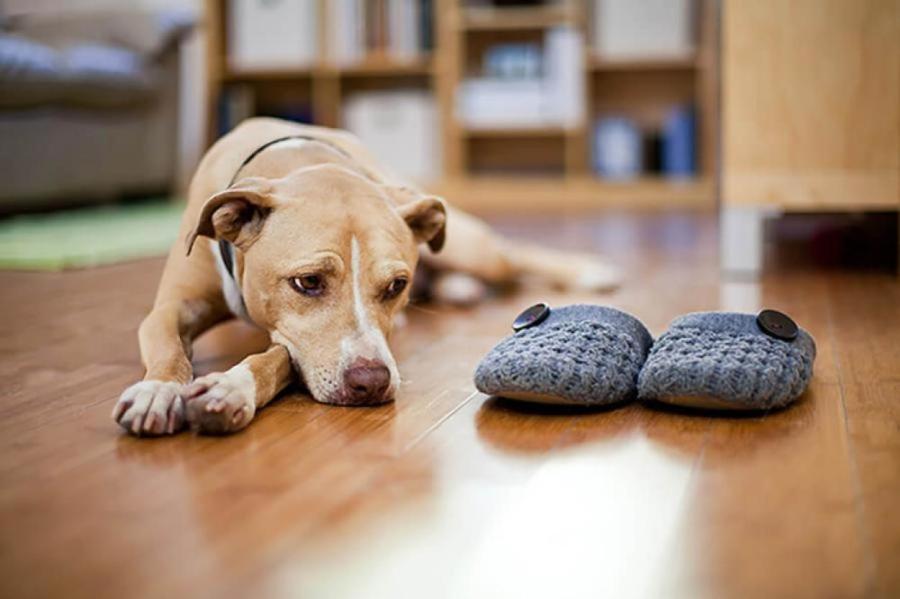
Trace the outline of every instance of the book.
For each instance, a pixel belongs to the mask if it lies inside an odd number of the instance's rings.
[[[679,106],[670,110],[665,121],[662,136],[662,173],[668,177],[679,178],[687,178],[696,175],[696,121],[695,112],[691,106]]]
[[[433,15],[434,11],[433,4],[434,0],[419,0],[419,13],[420,51],[427,53],[434,49],[434,22]]]
[[[364,24],[362,20],[364,5],[360,0],[328,0],[328,24],[329,28],[327,50],[329,61],[336,65],[343,66],[355,63],[362,59],[363,55],[362,33],[364,29]]]
[[[328,5],[329,14],[328,55],[331,62],[339,66],[346,66],[362,61],[368,56],[385,56],[400,62],[415,60],[431,45],[431,0],[329,0]]]
[[[421,4],[420,0],[387,0],[387,27],[388,51],[391,57],[400,61],[416,59],[421,52],[422,38],[420,25],[421,21],[420,12]]]
[[[256,115],[256,100],[253,87],[245,84],[237,84],[223,87],[218,99],[218,122],[217,129],[220,136],[230,131],[242,121]]]
[[[363,4],[363,14],[365,18],[365,48],[367,54],[374,53],[383,53],[385,46],[386,31],[385,16],[385,0],[369,0]]]

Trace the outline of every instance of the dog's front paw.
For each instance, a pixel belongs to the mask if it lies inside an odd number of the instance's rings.
[[[114,408],[112,418],[130,434],[151,436],[155,435],[172,434],[181,430],[185,424],[183,402],[179,395],[180,387],[179,383],[148,380],[134,384],[123,392]]]
[[[255,389],[252,374],[240,366],[223,373],[212,373],[198,379],[183,389],[183,395],[186,407],[187,419],[193,429],[205,434],[224,434],[239,431],[248,425],[255,415]]]

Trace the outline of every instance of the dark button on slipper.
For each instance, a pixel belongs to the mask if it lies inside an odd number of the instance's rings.
[[[495,346],[480,363],[475,374],[475,385],[482,393],[537,403],[588,405],[610,404],[633,398],[636,394],[637,377],[652,345],[652,337],[640,321],[630,315],[613,308],[589,305],[575,305],[553,309],[543,304],[537,304],[521,313],[513,325],[515,332]]]
[[[639,398],[683,406],[716,409],[761,410],[784,406],[796,400],[806,389],[812,376],[816,347],[813,338],[786,315],[773,310],[765,310],[758,315],[714,312],[688,314],[673,321],[668,331],[657,339],[639,377]]]

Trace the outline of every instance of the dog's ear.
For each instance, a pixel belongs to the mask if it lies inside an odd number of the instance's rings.
[[[257,237],[267,216],[275,205],[269,193],[270,187],[266,179],[248,178],[240,181],[234,186],[216,194],[205,202],[195,227],[186,238],[188,256],[197,237],[201,235],[216,240],[224,239],[245,250]]]
[[[434,196],[425,196],[397,207],[398,212],[413,232],[417,243],[427,243],[432,252],[437,253],[442,249],[445,239],[446,221],[447,217],[445,204],[441,199]]]

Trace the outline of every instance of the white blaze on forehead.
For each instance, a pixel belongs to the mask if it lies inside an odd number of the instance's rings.
[[[391,354],[382,331],[372,324],[369,318],[363,301],[361,284],[360,247],[357,239],[354,235],[351,240],[351,269],[354,311],[358,329],[356,334],[345,339],[342,344],[343,358],[348,364],[358,357],[381,360],[391,372],[391,382],[394,387],[399,379],[396,365]]]
[[[352,235],[351,242],[351,268],[354,308],[357,324],[361,331],[365,330],[368,320],[361,297],[360,269],[360,251],[358,242],[356,237]]]

